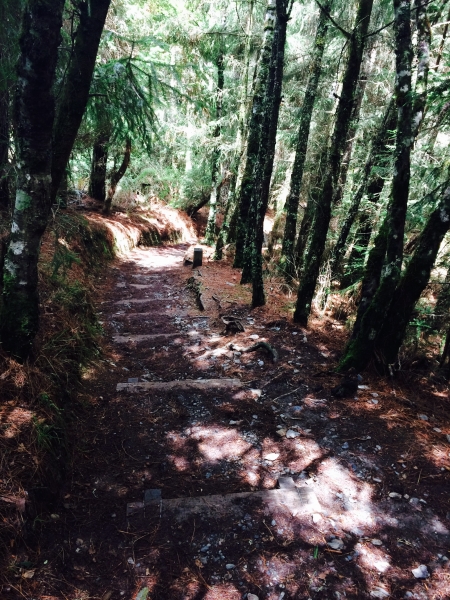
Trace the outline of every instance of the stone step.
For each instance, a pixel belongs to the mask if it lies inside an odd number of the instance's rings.
[[[116,387],[116,391],[128,391],[132,392],[145,391],[149,391],[153,390],[162,392],[176,390],[215,390],[224,389],[241,388],[245,385],[239,379],[225,378],[219,379],[211,379],[193,380],[189,379],[183,380],[177,380],[166,382],[149,382],[127,383],[118,383]]]
[[[135,502],[127,504],[127,518],[138,514],[147,516],[170,515],[174,520],[181,521],[196,515],[213,519],[218,518],[242,518],[249,508],[242,502],[248,500],[260,502],[266,514],[276,515],[279,519],[280,513],[286,513],[291,517],[321,512],[321,507],[314,492],[305,485],[297,488],[292,478],[284,477],[278,479],[279,489],[257,491],[171,499],[162,499],[161,490],[145,490],[143,502]]]

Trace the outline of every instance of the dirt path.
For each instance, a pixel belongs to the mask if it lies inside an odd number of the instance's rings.
[[[333,366],[343,335],[342,325],[330,322],[321,330],[305,332],[283,318],[285,301],[273,286],[270,306],[249,313],[249,289],[237,285],[237,274],[228,265],[205,262],[200,271],[205,288],[205,311],[200,313],[185,283],[193,269],[183,266],[186,245],[136,250],[109,270],[99,284],[102,301],[99,309],[112,352],[102,371],[86,374],[86,412],[74,419],[75,459],[62,504],[42,529],[39,548],[40,598],[47,600],[64,598],[133,599],[147,587],[149,599],[160,600],[384,598],[450,598],[450,570],[446,553],[450,552],[448,478],[450,446],[445,435],[450,433],[446,396],[415,390],[393,390],[378,381],[367,381],[351,398],[335,399],[329,392],[341,379],[326,372]],[[240,317],[246,331],[226,337],[219,316],[219,301],[223,312]],[[229,349],[229,343],[247,347],[256,341],[265,341],[278,350],[278,363],[262,350],[240,353]],[[416,578],[411,571],[421,565],[425,578]],[[146,511],[142,506],[145,490],[160,490],[148,493]]]

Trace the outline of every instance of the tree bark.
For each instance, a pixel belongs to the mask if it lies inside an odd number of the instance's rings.
[[[7,210],[9,206],[9,163],[8,159],[9,143],[9,92],[7,88],[0,89],[0,210]]]
[[[3,349],[19,359],[25,359],[29,354],[39,324],[38,261],[41,239],[46,227],[51,205],[52,130],[54,119],[54,100],[52,90],[56,66],[64,0],[30,0],[24,12],[18,69],[18,83],[15,102],[15,116],[17,136],[17,184],[10,239],[4,265],[2,305],[0,312],[0,337]]]
[[[411,43],[410,4],[401,0],[394,0],[395,21],[394,25],[395,35],[396,67],[396,99],[398,112],[395,157],[391,196],[386,219],[387,230],[386,259],[380,283],[374,296],[361,321],[358,334],[349,342],[339,368],[343,370],[353,367],[358,370],[365,368],[370,360],[384,319],[400,277],[403,257],[403,243],[410,179],[410,157],[413,140],[412,135],[413,112],[411,88],[411,69],[413,52]]]
[[[108,155],[109,135],[100,135],[95,142],[93,148],[89,186],[89,195],[94,199],[103,203],[105,202],[106,192],[106,183],[107,161]]]
[[[356,23],[349,40],[350,49],[342,86],[341,96],[339,101],[327,168],[324,183],[317,197],[315,216],[310,246],[305,263],[305,271],[298,291],[294,321],[306,326],[311,309],[311,305],[325,245],[331,214],[332,199],[337,188],[343,153],[351,121],[352,112],[355,100],[355,92],[359,76],[364,48],[373,4],[373,0],[360,0],[356,18]]]
[[[266,10],[264,26],[264,38],[258,66],[258,71],[249,122],[246,146],[246,159],[238,199],[239,214],[236,237],[236,251],[233,267],[242,268],[244,257],[245,239],[248,223],[247,223],[254,183],[254,175],[260,147],[260,128],[263,115],[265,94],[269,73],[272,54],[276,17],[276,0],[268,0]]]
[[[103,211],[106,215],[110,214],[111,210],[112,201],[116,191],[117,186],[120,181],[124,175],[128,167],[130,162],[131,152],[131,140],[129,137],[126,141],[126,145],[123,159],[121,164],[118,170],[112,174],[110,184]]]
[[[216,237],[216,221],[219,169],[220,149],[218,145],[221,134],[221,127],[219,120],[222,115],[224,80],[224,56],[221,52],[216,60],[217,74],[216,105],[216,118],[217,124],[214,130],[213,136],[215,139],[215,145],[212,157],[212,188],[210,198],[210,206],[207,224],[205,234],[205,240],[207,244],[213,244]]]
[[[295,276],[295,265],[294,250],[300,195],[309,137],[312,114],[317,94],[319,80],[322,69],[322,60],[325,47],[325,40],[329,22],[326,12],[331,11],[332,0],[328,0],[324,6],[324,10],[320,10],[319,19],[313,49],[307,86],[300,113],[300,122],[297,137],[295,157],[291,176],[290,187],[285,206],[286,220],[283,238],[280,263],[285,276],[290,280]]]
[[[263,116],[260,133],[260,150],[256,164],[254,177],[255,183],[250,206],[246,236],[246,245],[244,253],[244,262],[241,283],[252,281],[252,307],[263,306],[265,302],[262,268],[263,223],[268,204],[276,141],[277,127],[281,97],[287,25],[289,19],[288,8],[289,0],[277,0],[276,5],[277,18],[271,58],[263,106]]]
[[[228,196],[222,225],[216,242],[213,260],[222,260],[223,256],[223,249],[225,244],[228,240],[229,231],[232,224],[232,216],[234,215],[235,207],[235,198],[238,162],[238,158],[231,167],[230,179],[229,181]]]
[[[111,0],[97,0],[93,2],[89,0],[82,0],[76,4],[81,16],[75,35],[73,51],[67,71],[66,81],[58,105],[58,109],[54,127],[53,155],[52,164],[52,202],[56,199],[57,193],[68,162],[79,127],[88,101],[91,82],[100,39]]]
[[[406,330],[415,306],[427,284],[439,250],[444,237],[450,227],[450,182],[447,182],[441,200],[436,208],[431,214],[421,234],[415,251],[396,289],[383,323],[377,343],[377,355],[384,364],[390,365],[396,360],[398,352],[403,341]]]

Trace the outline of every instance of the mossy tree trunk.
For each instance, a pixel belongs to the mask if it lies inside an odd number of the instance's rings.
[[[228,240],[229,231],[232,224],[232,219],[235,209],[235,195],[236,189],[237,169],[238,165],[236,160],[231,168],[228,192],[228,196],[224,214],[223,221],[216,243],[213,259],[216,260],[221,260],[223,257],[223,249]]]
[[[441,330],[446,325],[448,325],[450,314],[450,266],[447,270],[445,279],[441,286],[441,289],[437,297],[437,298],[434,310],[434,317],[433,322],[434,326],[437,330]]]
[[[131,139],[127,138],[125,146],[125,150],[122,162],[118,170],[112,173],[111,178],[110,184],[106,198],[103,211],[107,216],[111,211],[112,201],[114,197],[118,184],[123,177],[130,163],[131,153]]]
[[[9,92],[7,88],[0,89],[0,210],[6,210],[9,205],[9,163],[8,159],[9,143],[9,126],[10,122],[9,115]]]
[[[273,168],[278,120],[281,97],[287,26],[289,18],[289,0],[276,0],[276,26],[270,63],[266,66],[269,71],[263,102],[263,115],[260,132],[260,150],[255,167],[254,180],[254,185],[249,212],[241,283],[252,282],[252,307],[260,306],[265,303],[262,268],[262,248],[264,236],[263,229],[264,220],[269,198],[271,177]]]
[[[306,326],[311,309],[311,305],[318,276],[330,221],[332,200],[337,187],[343,154],[351,121],[352,113],[355,101],[355,93],[359,77],[366,38],[373,4],[373,0],[360,0],[356,17],[356,24],[349,38],[349,54],[343,80],[342,90],[337,110],[336,119],[324,182],[316,198],[316,207],[310,246],[305,262],[305,268],[297,296],[297,300],[294,315],[294,321]]]
[[[260,131],[263,115],[265,94],[270,70],[276,19],[276,0],[268,0],[265,14],[263,43],[260,55],[251,110],[246,143],[246,156],[237,204],[239,212],[236,235],[236,252],[233,266],[240,269],[243,265],[245,242],[248,224],[248,217],[254,184],[254,176],[260,148]]]
[[[289,191],[285,205],[286,220],[282,243],[281,258],[281,266],[286,277],[291,280],[295,274],[295,262],[294,251],[300,195],[309,137],[312,114],[317,94],[319,80],[322,69],[322,60],[325,47],[325,42],[329,21],[326,13],[330,11],[332,6],[332,0],[328,0],[320,12],[313,49],[307,85],[300,113],[294,163],[292,169]]]
[[[89,195],[94,199],[103,203],[105,202],[106,194],[106,182],[107,164],[109,144],[109,134],[103,134],[98,137],[94,144],[93,148],[89,186]]]
[[[52,202],[56,199],[59,187],[69,160],[75,139],[88,101],[91,82],[100,39],[111,0],[80,0],[77,4],[77,10],[79,14],[79,23],[76,30],[72,53],[66,75],[66,81],[58,104],[53,137],[52,182]]]
[[[396,289],[385,318],[377,342],[377,356],[387,365],[394,363],[403,340],[407,327],[416,304],[429,281],[430,275],[443,239],[450,227],[450,182],[447,182],[440,201],[437,207],[431,214],[421,234],[416,248]]]
[[[341,371],[353,367],[359,370],[365,368],[372,356],[376,341],[396,287],[400,278],[403,255],[403,243],[410,179],[410,158],[413,139],[412,134],[413,110],[411,88],[412,47],[411,43],[410,4],[401,0],[394,0],[395,20],[394,24],[396,61],[396,99],[398,111],[394,171],[390,201],[383,229],[386,233],[386,259],[380,283],[372,300],[361,320],[358,333],[349,343],[340,365]]]
[[[64,0],[29,0],[24,13],[18,67],[18,83],[15,102],[15,115],[17,139],[17,180],[10,239],[4,264],[2,305],[0,312],[0,336],[2,347],[13,356],[24,359],[29,355],[39,322],[38,261],[41,239],[46,228],[51,206],[52,131],[54,120],[54,99],[52,90],[56,66]]]
[[[221,52],[216,59],[217,76],[216,103],[216,124],[213,135],[215,141],[215,145],[212,156],[212,188],[209,203],[210,205],[208,219],[205,234],[206,243],[212,245],[216,237],[216,218],[218,194],[218,182],[220,170],[219,166],[220,151],[219,144],[221,133],[221,128],[220,121],[222,114],[224,79],[224,56]]]

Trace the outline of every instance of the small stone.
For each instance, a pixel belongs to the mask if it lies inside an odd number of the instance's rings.
[[[348,442],[344,442],[341,447],[343,448],[341,449],[348,449],[349,447],[349,446]]]
[[[263,456],[264,459],[271,462],[275,461],[280,456],[279,453],[270,453]]]
[[[301,406],[296,405],[289,408],[289,416],[292,418],[298,418],[301,416],[303,409],[303,407]]]
[[[450,434],[446,434],[446,438],[449,443],[450,441]]]
[[[255,340],[259,339],[259,335],[255,334],[253,334],[249,336],[249,339]]]
[[[258,366],[262,367],[263,365],[264,367],[264,361],[260,360],[257,361]]]
[[[331,548],[335,550],[342,550],[344,547],[344,543],[341,539],[337,538],[334,538],[334,539],[327,543],[327,545]]]
[[[418,417],[420,419],[424,421],[428,421],[429,419],[427,415],[423,414],[419,414]]]
[[[135,564],[135,560],[134,562],[133,558],[129,557],[127,560],[128,564],[133,565]]]
[[[282,428],[276,431],[277,435],[279,435],[281,437],[285,437],[286,435],[286,430]]]
[[[380,402],[378,400],[374,399],[372,399],[371,402],[375,405],[376,405]]]
[[[416,568],[411,570],[412,573],[416,579],[424,579],[430,577],[430,573],[426,565],[421,564]]]
[[[247,596],[247,600],[259,600],[259,597],[257,595],[250,593],[248,593]]]
[[[368,390],[369,388],[369,386],[365,385],[358,385],[358,389],[361,390]]]
[[[384,543],[380,540],[375,538],[373,539],[371,539],[371,543],[375,546],[382,546],[383,544]]]
[[[371,396],[374,398],[378,398],[379,396],[379,394],[374,392],[371,392]]]
[[[294,431],[290,429],[288,431],[287,429],[285,436],[289,439],[293,439],[299,436],[300,435],[299,433]]]
[[[312,520],[315,524],[321,521],[322,520],[322,516],[320,514],[316,513],[315,513],[313,514],[312,515]]]
[[[372,480],[377,483],[381,483],[382,481],[381,479],[377,478],[374,477]]]
[[[276,525],[276,520],[273,519],[271,522],[271,525],[274,526]]]
[[[230,570],[235,568],[235,565],[231,563],[229,563],[225,565],[227,570]]]
[[[407,500],[411,499],[409,498],[411,497],[407,494],[403,494],[405,495],[403,497]]]
[[[385,589],[380,587],[375,587],[370,593],[371,597],[382,599],[387,598],[391,595]]]
[[[390,492],[389,495],[390,498],[395,499],[401,499],[402,497],[402,495],[398,493],[394,492]]]

